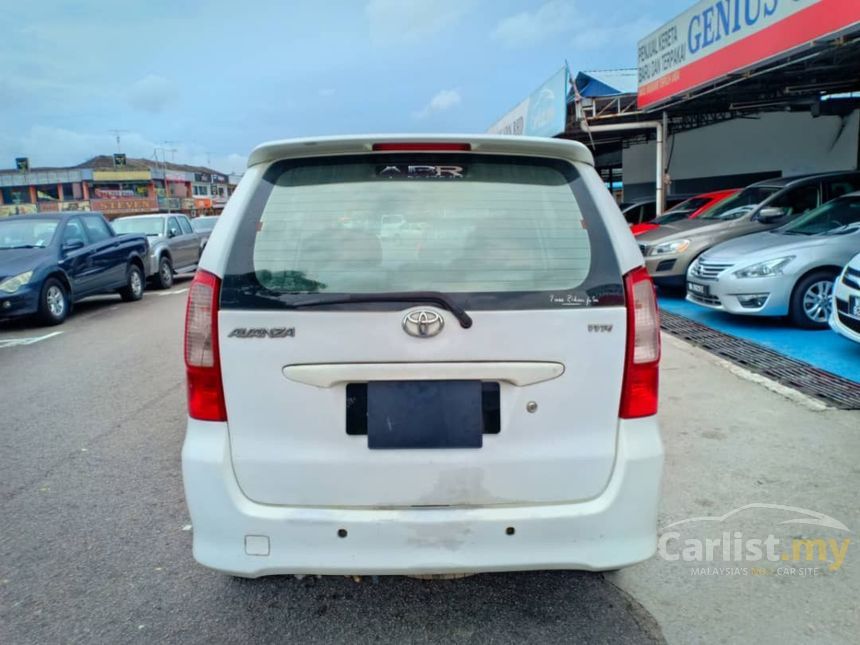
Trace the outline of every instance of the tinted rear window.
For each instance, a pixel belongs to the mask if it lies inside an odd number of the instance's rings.
[[[569,163],[479,155],[413,155],[358,156],[273,164],[255,195],[229,259],[222,305],[237,304],[248,294],[289,303],[291,296],[311,293],[335,294],[437,291],[468,298],[471,306],[502,305],[504,300],[520,299],[518,306],[561,306],[548,296],[600,304],[600,297],[591,298],[587,292],[596,289],[603,297],[620,294],[620,277],[603,224],[575,168]]]

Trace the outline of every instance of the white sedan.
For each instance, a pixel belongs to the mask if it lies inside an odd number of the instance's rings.
[[[851,259],[835,282],[833,292],[833,300],[829,324],[833,330],[851,340],[860,343],[860,253]]]

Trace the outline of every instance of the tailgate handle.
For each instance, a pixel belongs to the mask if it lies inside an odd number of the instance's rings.
[[[512,361],[508,362],[455,362],[399,363],[297,364],[284,366],[283,371],[286,378],[292,381],[323,388],[353,382],[427,380],[479,380],[507,382],[516,386],[530,385],[554,379],[562,375],[565,369],[563,364],[555,362],[532,362]]]

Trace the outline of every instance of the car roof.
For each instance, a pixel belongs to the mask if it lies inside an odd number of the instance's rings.
[[[19,220],[63,220],[73,216],[82,215],[95,215],[104,216],[100,211],[64,211],[62,212],[43,212],[9,216],[0,219],[0,221]]]
[[[377,135],[337,136],[280,140],[264,143],[254,149],[249,157],[248,167],[284,159],[369,153],[376,143],[403,143],[407,144],[434,143],[469,143],[473,152],[496,154],[517,154],[531,156],[557,158],[594,165],[592,153],[582,144],[575,141],[551,138],[478,134],[381,134]]]
[[[809,174],[788,176],[763,180],[752,184],[748,187],[775,187],[782,188],[795,183],[800,183],[817,180],[822,178],[843,176],[847,177],[854,176],[860,176],[860,172],[852,171],[839,171],[837,172],[817,173]]]
[[[147,217],[167,217],[168,215],[172,216],[176,214],[172,213],[142,213],[140,214],[121,216],[116,219],[128,220],[126,219],[135,219]]]

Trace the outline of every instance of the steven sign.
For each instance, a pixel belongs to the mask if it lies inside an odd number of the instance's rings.
[[[860,0],[702,0],[675,19],[640,41],[638,45],[639,108],[654,107],[679,95],[704,86],[728,74],[748,69],[760,63],[777,59],[819,38],[846,31],[860,25]]]

